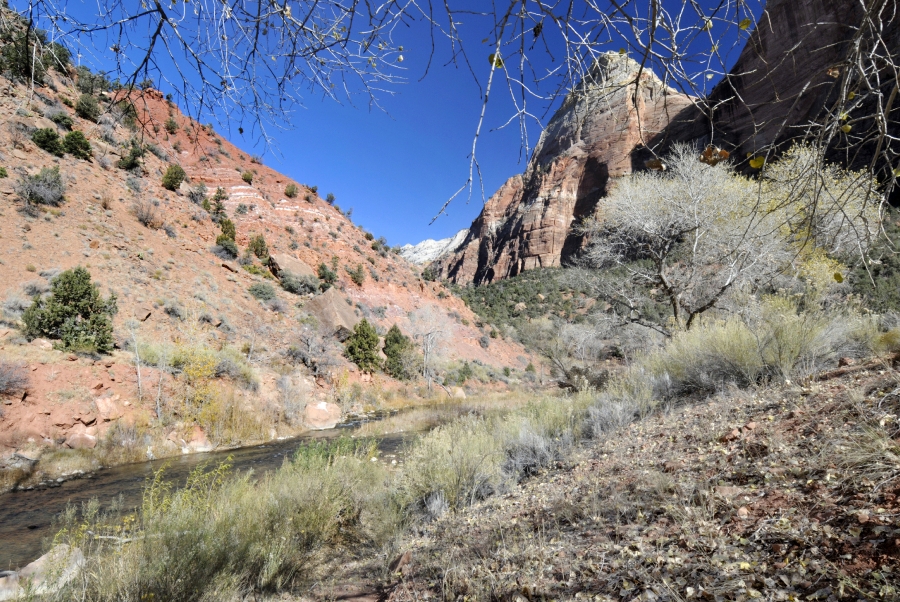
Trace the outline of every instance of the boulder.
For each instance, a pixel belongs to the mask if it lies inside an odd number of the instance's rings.
[[[310,300],[304,305],[304,309],[318,320],[321,327],[328,333],[338,333],[342,328],[350,332],[360,319],[354,312],[352,307],[338,290],[333,287]]]
[[[65,443],[66,446],[72,449],[93,449],[97,443],[97,437],[84,433],[72,433],[66,438]]]
[[[108,421],[115,420],[122,417],[123,413],[116,403],[118,397],[117,395],[112,397],[103,397],[96,399],[95,403],[96,403],[98,413],[103,421]]]
[[[450,391],[452,398],[457,399],[466,399],[466,394],[463,388],[459,387],[452,387]]]
[[[58,544],[47,553],[17,572],[11,571],[3,571],[0,575],[0,601],[20,598],[26,595],[29,599],[34,595],[41,596],[55,591],[70,581],[77,574],[84,562],[83,553],[77,548],[72,548],[65,544]]]
[[[295,276],[316,276],[316,272],[310,266],[300,259],[284,253],[276,253],[269,256],[269,269],[279,278],[284,271]]]
[[[190,436],[190,440],[187,445],[190,450],[197,452],[208,452],[215,448],[209,441],[205,432],[198,426],[194,426],[191,431]]]
[[[340,422],[342,414],[341,408],[335,404],[323,401],[315,403],[307,404],[304,413],[304,422],[310,429],[317,430],[322,430],[334,428]]]

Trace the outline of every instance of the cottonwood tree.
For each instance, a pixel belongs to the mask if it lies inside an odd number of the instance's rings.
[[[587,276],[596,296],[612,304],[612,314],[621,323],[636,323],[668,336],[677,328],[690,328],[700,315],[720,305],[731,292],[769,286],[780,276],[810,272],[816,263],[838,266],[835,259],[848,252],[864,252],[879,228],[880,201],[875,182],[864,172],[851,173],[834,166],[821,167],[822,153],[808,146],[796,146],[781,161],[766,168],[759,182],[736,174],[726,161],[712,166],[699,160],[694,149],[681,145],[666,159],[667,171],[638,173],[622,179],[605,201],[600,216],[586,224],[583,231],[593,238],[585,263],[604,272]],[[656,301],[668,306],[669,315],[647,314]]]

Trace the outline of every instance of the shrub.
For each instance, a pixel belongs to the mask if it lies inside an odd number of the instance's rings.
[[[76,115],[82,118],[96,123],[101,113],[100,107],[95,97],[89,94],[82,94],[78,99],[75,106]]]
[[[239,254],[239,249],[234,240],[227,237],[223,234],[221,234],[216,238],[216,243],[221,249],[227,257],[232,259],[237,257]]]
[[[287,198],[295,198],[298,194],[299,190],[296,184],[291,183],[286,186],[284,193]]]
[[[162,179],[162,185],[167,189],[173,191],[177,189],[187,176],[184,170],[180,165],[174,164],[168,167]]]
[[[246,204],[242,203],[239,203],[235,210],[235,214],[240,215],[244,215],[248,213],[248,208]]]
[[[16,184],[15,189],[17,193],[24,201],[26,205],[26,209],[32,205],[43,205],[58,206],[63,203],[66,187],[57,165],[51,168],[43,167],[38,174],[31,176],[25,176]]]
[[[8,177],[8,173],[6,168],[4,167],[0,167],[0,178],[6,178]]]
[[[25,390],[29,385],[28,372],[24,365],[1,359],[0,360],[0,395],[11,395]]]
[[[138,168],[140,165],[140,158],[144,156],[145,151],[144,147],[135,139],[132,139],[128,153],[122,156],[116,165],[121,169],[126,170],[132,170]]]
[[[357,285],[361,287],[365,280],[365,271],[362,265],[358,264],[354,270],[348,270],[351,280]]]
[[[296,276],[287,272],[283,272],[280,279],[280,284],[285,291],[299,295],[316,293],[319,289],[322,283],[315,276],[307,275]]]
[[[63,140],[63,150],[76,158],[87,160],[91,158],[91,146],[89,142],[81,131],[76,130],[68,133]]]
[[[74,126],[74,123],[72,119],[65,110],[60,110],[50,115],[49,119],[61,127],[67,130],[71,130]]]
[[[207,196],[207,188],[205,184],[201,182],[195,186],[190,188],[188,192],[188,198],[193,204],[197,205],[201,205]]]
[[[107,353],[112,352],[113,344],[111,318],[117,311],[116,295],[112,294],[107,299],[103,299],[96,284],[92,284],[90,273],[81,266],[61,273],[52,282],[50,296],[46,299],[35,297],[32,304],[23,314],[24,332],[29,338],[44,337],[60,340],[60,345],[63,349]]]
[[[336,198],[334,194],[332,193],[328,193],[326,197],[326,202],[333,205],[335,202]]]
[[[180,128],[174,118],[170,116],[164,123],[164,127],[167,133],[173,134]]]
[[[327,267],[324,263],[320,263],[317,270],[317,274],[322,283],[322,290],[324,291],[331,287],[337,281],[337,273]]]
[[[269,283],[253,283],[248,289],[248,291],[252,296],[261,301],[269,301],[276,298],[276,293],[274,288]]]
[[[247,170],[249,171],[244,171],[241,176],[243,181],[251,185],[254,177],[254,175],[251,171]]]
[[[366,319],[362,319],[353,329],[353,333],[346,342],[346,357],[358,365],[361,370],[368,372],[374,371],[378,369],[380,364],[380,358],[378,353],[379,339],[378,335],[375,329]]]
[[[260,259],[265,259],[269,256],[267,244],[263,235],[258,233],[257,235],[251,236],[248,246],[248,250],[253,254]]]
[[[132,212],[140,223],[146,227],[153,228],[158,228],[161,222],[158,216],[156,207],[152,201],[144,200],[136,200],[132,207]]]
[[[58,134],[53,128],[42,128],[35,131],[32,135],[32,141],[41,149],[49,153],[59,157],[63,156],[64,152],[62,143]]]

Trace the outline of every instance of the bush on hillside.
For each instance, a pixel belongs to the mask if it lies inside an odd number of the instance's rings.
[[[170,116],[164,123],[164,127],[167,133],[173,134],[180,128],[174,118]]]
[[[25,176],[18,181],[14,187],[16,192],[24,200],[26,212],[32,210],[35,205],[41,205],[58,206],[63,203],[66,186],[63,181],[58,165],[51,168],[43,167],[38,174],[31,176]]]
[[[49,153],[59,157],[63,156],[64,152],[62,142],[57,132],[51,128],[42,128],[36,130],[32,135],[32,140],[36,146]]]
[[[128,171],[136,169],[140,166],[140,158],[144,156],[145,151],[144,147],[139,142],[139,141],[133,138],[130,143],[130,147],[128,153],[122,156],[117,163],[118,168]]]
[[[274,288],[269,283],[253,283],[248,289],[248,291],[252,296],[261,301],[270,301],[276,298],[276,293]]]
[[[78,116],[89,121],[97,122],[101,112],[99,104],[96,98],[89,94],[82,94],[75,103],[75,111]]]
[[[362,370],[366,372],[372,372],[378,369],[380,365],[380,358],[378,353],[379,337],[374,327],[366,319],[362,319],[354,328],[352,334],[346,342],[346,357],[355,363]]]
[[[79,159],[89,160],[92,156],[92,149],[90,143],[81,131],[76,130],[68,133],[65,137],[62,145],[65,152]]]
[[[244,171],[241,176],[243,181],[244,181],[248,184],[252,184],[253,178],[254,178],[254,174],[250,171]]]
[[[67,112],[61,108],[49,115],[45,114],[50,120],[66,130],[71,130],[74,126],[74,122]]]
[[[298,194],[299,190],[296,184],[291,183],[286,186],[284,193],[287,198],[295,198]]]
[[[285,291],[298,295],[309,294],[315,294],[319,289],[322,283],[315,276],[307,275],[296,276],[288,272],[282,272],[280,280],[280,284]]]
[[[337,273],[329,268],[324,263],[320,263],[317,269],[317,274],[322,283],[322,290],[324,291],[331,287],[337,280]]]
[[[90,273],[81,267],[61,272],[52,282],[49,298],[35,297],[32,304],[23,314],[24,334],[30,338],[44,337],[59,340],[61,348],[69,350],[108,353],[112,351],[113,345],[111,317],[117,312],[116,295],[111,295],[106,299],[102,299],[98,286],[92,283]]]
[[[248,244],[248,250],[259,259],[263,260],[269,256],[268,246],[264,237],[262,234],[258,234],[251,237]]]
[[[348,269],[348,273],[352,281],[358,286],[362,286],[365,280],[365,271],[362,265],[358,264],[356,268],[352,270]]]
[[[205,184],[201,182],[195,186],[190,188],[188,192],[188,198],[194,205],[201,205],[206,200],[207,196],[208,190]]]
[[[186,173],[180,165],[174,164],[169,166],[163,176],[162,181],[163,187],[171,191],[176,191],[186,177]]]

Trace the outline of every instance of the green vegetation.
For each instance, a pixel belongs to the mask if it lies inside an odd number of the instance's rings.
[[[43,337],[59,340],[61,348],[68,350],[103,353],[111,353],[113,345],[111,317],[117,312],[116,295],[112,295],[105,300],[101,296],[98,287],[92,283],[90,274],[86,269],[80,267],[60,273],[51,284],[51,293],[48,298],[34,297],[32,304],[23,314],[24,332],[30,338]]]
[[[59,126],[67,130],[71,130],[74,126],[74,122],[70,116],[63,110],[61,110],[53,114],[48,118]]]
[[[140,166],[140,159],[145,155],[145,148],[135,137],[130,142],[130,147],[128,153],[122,156],[117,163],[117,167],[126,171],[135,169]]]
[[[234,223],[228,219],[221,219],[219,223],[221,234],[217,236],[216,244],[229,254],[233,258],[237,257],[239,253],[239,250],[235,242],[236,230]]]
[[[162,179],[162,184],[164,188],[172,191],[177,190],[186,177],[186,173],[180,165],[174,164],[168,167]]]
[[[164,127],[167,133],[171,134],[175,134],[179,128],[177,123],[174,118],[170,116],[164,123]]]
[[[366,372],[373,372],[379,369],[381,361],[378,353],[379,337],[374,327],[366,319],[362,319],[354,328],[352,334],[347,340],[345,353],[347,358],[354,362],[362,370]]]
[[[89,94],[82,94],[76,102],[75,107],[76,115],[89,121],[96,122],[100,116],[101,110],[97,100],[95,97]]]
[[[324,263],[320,263],[317,270],[317,274],[322,283],[322,290],[324,291],[331,287],[337,280],[337,273],[329,268]]]
[[[280,279],[280,283],[283,289],[288,292],[299,295],[308,294],[313,294],[319,291],[322,283],[315,276],[307,275],[296,276],[286,272],[282,272]]]
[[[9,177],[8,176],[8,173],[6,167],[0,167],[0,179]]]
[[[264,283],[253,283],[248,289],[248,291],[252,296],[261,301],[270,301],[276,298],[276,293],[274,288],[270,284],[262,282]]]
[[[248,250],[261,260],[266,260],[269,255],[268,246],[264,237],[261,233],[250,237],[248,245]]]
[[[35,131],[32,135],[32,140],[36,146],[49,153],[62,158],[64,152],[62,142],[56,130],[52,128],[42,128]]]
[[[335,203],[336,199],[335,195],[332,193],[328,193],[326,197],[326,202],[332,205]]]
[[[78,130],[67,133],[64,139],[62,145],[65,152],[79,159],[88,160],[92,157],[92,151],[90,143],[81,131]]]
[[[395,323],[387,333],[384,340],[383,351],[386,357],[384,364],[384,370],[388,375],[401,380],[409,380],[415,377],[417,373],[415,345],[410,338],[402,333]]]
[[[50,43],[46,32],[32,27],[25,28],[25,23],[21,20],[17,23],[13,22],[4,27],[0,40],[3,44],[0,50],[0,68],[14,77],[33,81],[38,84],[43,84],[48,70],[53,69],[65,74],[70,66],[71,56],[70,51],[64,46],[56,42]]]
[[[351,280],[358,286],[362,286],[365,280],[365,271],[364,267],[360,264],[358,264],[355,269],[351,270],[348,267],[347,271],[350,276]]]
[[[285,188],[284,193],[287,198],[293,199],[298,195],[299,189],[295,183],[289,183]]]
[[[254,175],[251,171],[247,170],[246,169],[241,175],[242,180],[248,184],[252,184],[253,179]]]

